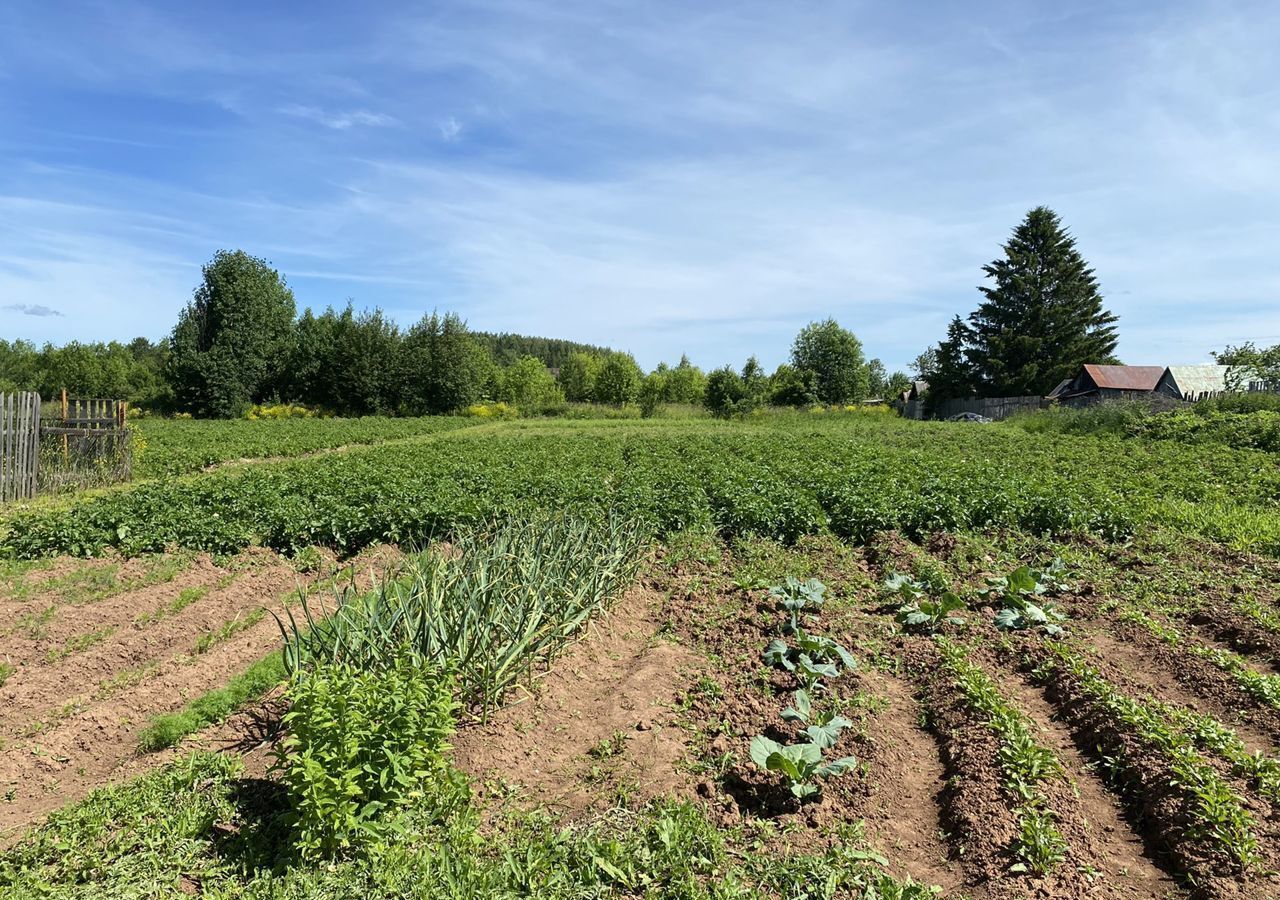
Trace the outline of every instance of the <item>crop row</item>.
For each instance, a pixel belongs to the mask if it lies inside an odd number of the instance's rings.
[[[1140,700],[1123,693],[1069,645],[1046,641],[1047,655],[1040,671],[1049,677],[1052,688],[1066,702],[1075,728],[1083,730],[1104,755],[1104,764],[1112,778],[1125,787],[1132,802],[1143,806],[1149,820],[1165,831],[1165,841],[1186,871],[1206,870],[1221,874],[1254,870],[1262,863],[1256,823],[1245,802],[1202,751],[1217,752],[1223,745],[1214,742],[1226,739],[1228,747],[1235,747],[1228,731],[1207,731],[1198,716],[1172,716],[1173,708],[1154,700]],[[1200,726],[1190,731],[1186,725]]]
[[[887,528],[917,535],[940,529],[1008,527],[1035,532],[1089,531],[1107,537],[1129,533],[1138,522],[1161,518],[1165,496],[1176,497],[1186,478],[1154,479],[1151,470],[1132,471],[1129,462],[1098,455],[1090,443],[1045,447],[1014,431],[1001,431],[987,447],[969,435],[949,432],[908,434],[889,428],[800,429],[706,427],[592,428],[459,432],[436,441],[411,441],[326,456],[214,472],[170,484],[152,482],[100,497],[80,498],[63,507],[19,511],[8,520],[0,553],[27,557],[59,552],[90,555],[110,546],[131,554],[176,546],[225,551],[256,543],[287,551],[316,543],[348,553],[375,541],[405,541],[506,512],[532,508],[609,507],[648,522],[659,534],[701,525],[729,534],[757,534],[786,540],[827,530],[858,543]],[[1239,484],[1220,483],[1218,501],[1241,494],[1213,524],[1229,531],[1238,511],[1261,516],[1270,497],[1253,497],[1257,479],[1243,478]],[[1108,463],[1114,472],[1079,474]]]
[[[367,417],[363,418],[311,418],[240,420],[191,420],[142,419],[137,424],[143,444],[135,466],[135,475],[142,478],[191,473],[216,464],[234,460],[298,456],[320,450],[350,445],[363,445],[450,430],[470,424],[466,419],[438,417],[408,418]]]
[[[1122,618],[1140,626],[1168,645],[1182,649],[1191,655],[1204,660],[1229,676],[1240,690],[1261,704],[1280,709],[1280,676],[1257,672],[1248,663],[1245,658],[1231,651],[1206,645],[1189,638],[1178,628],[1162,623],[1135,608],[1122,612]]]
[[[1054,753],[1035,739],[1033,723],[1003,696],[993,679],[978,665],[969,660],[964,647],[938,637],[938,646],[947,669],[970,709],[984,718],[984,723],[999,742],[997,761],[1004,779],[1004,788],[1013,802],[1018,828],[1018,835],[1011,850],[1018,859],[1017,870],[1043,875],[1067,857],[1067,845],[1057,825],[1058,814],[1052,808],[1041,783],[1063,776],[1062,765]]]

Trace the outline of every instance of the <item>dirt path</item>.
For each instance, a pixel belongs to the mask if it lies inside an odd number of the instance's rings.
[[[922,710],[909,683],[870,669],[858,675],[870,693],[887,700],[887,705],[870,719],[867,741],[872,749],[867,758],[869,797],[864,813],[867,839],[889,859],[893,873],[909,876],[919,882],[938,885],[947,897],[960,891],[972,897],[981,896],[964,887],[964,871],[951,861],[940,796],[946,787],[946,773],[935,740],[921,728]]]
[[[638,800],[692,790],[692,780],[681,764],[687,751],[687,734],[676,724],[673,704],[706,663],[686,647],[658,638],[655,608],[663,598],[639,587],[624,595],[608,616],[591,624],[585,637],[554,662],[552,670],[537,683],[534,696],[498,711],[489,722],[461,728],[455,740],[455,761],[480,790],[503,795],[523,807],[541,805],[567,820],[617,803],[619,790]]]

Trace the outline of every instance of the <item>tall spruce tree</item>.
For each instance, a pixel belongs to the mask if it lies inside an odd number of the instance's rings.
[[[983,396],[1043,395],[1086,363],[1114,363],[1117,317],[1104,308],[1098,282],[1056,213],[1043,205],[1030,211],[1004,246],[1004,255],[983,268],[994,284],[978,288],[986,298],[970,316],[965,355],[974,388]]]
[[[972,330],[958,316],[954,316],[949,326],[946,339],[917,359],[918,373],[928,384],[926,395],[927,404],[930,409],[935,409],[938,402],[947,399],[969,397],[975,393],[974,377],[965,355],[965,349],[971,343],[973,336]]]

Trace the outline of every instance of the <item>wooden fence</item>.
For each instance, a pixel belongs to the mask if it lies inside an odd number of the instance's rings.
[[[45,405],[46,417],[40,429],[45,442],[39,488],[42,493],[54,493],[77,488],[100,486],[127,480],[131,477],[132,456],[129,431],[126,426],[127,402],[113,399],[68,398],[64,389],[60,401]]]
[[[64,391],[60,402],[43,404],[38,393],[0,394],[0,503],[31,499],[38,494],[53,493],[73,488],[103,485],[129,479],[131,475],[132,456],[129,431],[126,425],[127,405],[124,401],[101,399],[70,399]]]
[[[25,392],[13,394],[0,394],[0,502],[27,499],[34,497],[38,488],[41,399],[38,393]]]
[[[1022,396],[1020,397],[988,398],[960,398],[941,401],[933,411],[931,417],[935,419],[945,419],[961,413],[975,413],[994,420],[1002,420],[1018,413],[1038,410],[1047,407],[1047,402],[1039,396]],[[926,417],[925,400],[913,400],[906,403],[902,412],[906,418],[921,419]]]

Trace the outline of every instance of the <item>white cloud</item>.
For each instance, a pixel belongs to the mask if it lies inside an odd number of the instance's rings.
[[[439,128],[442,140],[449,142],[457,141],[463,130],[462,124],[454,117],[451,116],[439,123]]]
[[[185,115],[221,104],[179,165],[110,167],[110,154],[42,158],[6,119],[0,186],[30,202],[0,207],[13,227],[0,230],[0,300],[67,310],[56,326],[164,330],[188,295],[201,262],[222,245],[267,255],[289,275],[302,304],[379,303],[406,320],[431,307],[457,308],[481,327],[556,334],[631,347],[648,364],[688,351],[703,364],[781,359],[794,330],[810,318],[835,314],[890,366],[902,366],[976,302],[980,271],[1027,208],[1045,202],[1063,213],[1121,318],[1121,355],[1135,361],[1194,361],[1222,343],[1280,332],[1280,279],[1272,266],[1280,195],[1279,12],[1258,0],[1125,9],[1102,3],[1054,10],[997,0],[921,20],[892,6],[848,3],[621,4],[588,0],[445,0],[425,15],[408,8],[295,30],[279,18],[260,28],[218,31],[220,19],[186,20],[127,3],[129,34],[113,35],[109,15],[43,43],[25,17],[1,13],[0,53],[10,74],[108,86],[122,96],[172,104]],[[333,140],[301,141],[292,118],[334,131]],[[122,117],[108,136],[147,145],[160,133],[134,134]],[[218,140],[244,150],[219,154]]]
[[[290,104],[277,109],[279,113],[291,117],[311,121],[335,130],[345,130],[357,125],[372,126],[387,126],[396,124],[396,119],[388,115],[361,109],[345,111],[332,111],[313,106]]]

